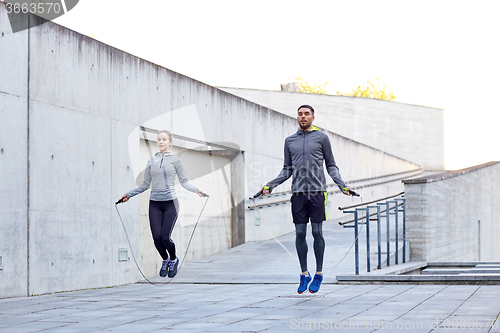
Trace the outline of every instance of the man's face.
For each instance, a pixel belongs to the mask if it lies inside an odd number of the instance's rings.
[[[310,130],[312,127],[312,122],[313,122],[315,118],[312,112],[309,108],[300,108],[298,111],[297,122],[298,120],[299,125],[302,130]]]

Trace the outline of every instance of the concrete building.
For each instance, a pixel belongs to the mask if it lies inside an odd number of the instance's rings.
[[[338,134],[373,147],[415,163],[427,170],[444,170],[444,127],[443,110],[435,108],[367,98],[313,94],[284,91],[269,91],[263,90],[220,87],[225,91],[295,118],[297,107],[304,104],[311,104],[317,111],[315,123],[320,126]]]
[[[290,180],[277,188],[270,197],[256,199],[266,220],[265,227],[248,197],[277,175],[283,165],[283,140],[297,130],[296,117],[235,95],[156,65],[50,22],[18,33],[11,33],[4,4],[0,2],[0,186],[0,298],[121,285],[135,282],[142,278],[132,261],[133,254],[147,277],[157,275],[161,261],[153,245],[148,224],[148,192],[117,207],[123,219],[123,227],[113,202],[142,181],[142,171],[147,161],[156,151],[156,131],[169,128],[174,135],[173,151],[183,162],[190,181],[211,195],[208,202],[178,187],[181,212],[173,235],[180,258],[192,262],[246,242],[265,240],[293,231],[289,210]],[[306,96],[312,100],[303,100],[304,94],[272,92],[286,97],[287,109],[295,111],[298,104],[309,103],[320,109],[336,109],[344,124],[351,124],[348,131],[322,120],[323,114],[317,114],[317,124],[329,137],[343,179],[361,192],[365,201],[398,193],[404,189],[401,179],[420,173],[424,169],[442,169],[442,111],[397,103],[350,98],[332,101],[331,96]],[[413,231],[416,250],[429,249],[426,253],[414,253],[424,259],[459,253],[450,243],[445,250],[435,240],[444,237],[434,233],[447,228],[434,217],[436,205],[426,208],[421,205],[428,204],[413,187],[408,193],[415,198],[409,218],[415,228],[421,227],[419,216],[426,219],[426,231]],[[490,247],[498,231],[493,222],[498,218],[498,210],[491,210],[493,202],[485,200],[475,202],[479,212],[488,211],[483,219],[481,233],[483,247],[477,253],[486,258],[495,258]],[[330,183],[327,208],[330,219],[342,216],[336,207],[353,203],[358,199],[344,196]],[[440,184],[449,192],[459,196],[464,187],[460,180],[454,179],[451,183],[433,183],[421,191],[429,191],[439,201]],[[487,168],[479,182],[480,188],[498,182],[497,164]],[[199,224],[188,252],[184,255],[195,224],[200,216]],[[458,243],[472,234],[472,229],[458,234]],[[468,184],[474,184],[476,172],[465,175]],[[445,212],[457,208],[451,201],[443,207]],[[469,252],[478,247],[472,240],[467,246]],[[28,16],[18,15],[18,20],[27,20]],[[392,139],[396,148],[387,147]],[[431,213],[418,215],[419,209]],[[406,132],[417,133],[408,139]],[[466,201],[459,201],[461,210]],[[33,15],[30,20],[41,20]]]
[[[158,274],[160,259],[154,249],[147,222],[147,193],[118,207],[131,242],[130,247],[114,206],[116,200],[141,181],[140,169],[154,150],[155,130],[171,129],[175,139],[174,151],[182,158],[191,182],[211,195],[186,258],[186,262],[208,256],[244,242],[269,239],[271,234],[261,225],[257,225],[255,211],[246,208],[250,203],[246,198],[279,172],[282,166],[284,138],[297,130],[295,119],[128,54],[51,22],[17,33],[11,32],[4,3],[0,3],[0,181],[2,187],[0,194],[0,298],[135,283],[141,278],[131,257],[133,252],[147,277]],[[385,176],[418,170],[421,166],[380,150],[322,129],[330,137],[335,156],[344,180],[348,181]],[[174,235],[179,254],[183,255],[204,200],[180,188],[181,213]],[[287,204],[266,211],[269,230],[276,236],[293,230]],[[338,214],[334,207],[354,199],[332,194],[329,213]],[[401,190],[401,184],[383,189],[388,193]],[[287,191],[291,185],[288,181],[275,191]],[[28,19],[23,14],[16,19]]]
[[[457,171],[450,171],[413,179],[404,180],[405,186],[405,197],[408,203],[407,212],[408,239],[411,243],[412,259],[418,261],[438,261],[442,262],[451,261],[470,262],[479,261],[500,262],[500,244],[498,240],[500,233],[500,208],[496,202],[500,195],[500,162],[491,162]]]

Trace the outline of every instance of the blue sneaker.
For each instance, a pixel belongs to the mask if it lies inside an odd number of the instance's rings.
[[[309,287],[309,292],[311,293],[315,293],[319,291],[323,278],[323,276],[318,274],[315,274],[313,281]]]
[[[309,273],[309,271],[307,276],[302,274],[300,276],[300,284],[297,291],[300,295],[301,294],[307,290],[308,285],[312,278],[311,277]]]

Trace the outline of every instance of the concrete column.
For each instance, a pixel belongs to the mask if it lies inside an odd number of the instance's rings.
[[[243,244],[245,241],[245,202],[244,198],[245,194],[245,188],[244,184],[245,180],[245,165],[243,152],[240,152],[232,161],[231,167],[232,189],[233,203],[231,214],[231,246],[234,247]]]

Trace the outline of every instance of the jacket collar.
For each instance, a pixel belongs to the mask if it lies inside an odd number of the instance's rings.
[[[170,152],[161,153],[163,152],[157,152],[155,155],[155,157],[159,156],[163,157],[166,156],[174,155]]]
[[[310,130],[308,131],[302,130],[299,126],[297,133],[300,134],[305,134],[317,131],[319,131],[319,128],[315,127],[317,126],[312,126],[314,127]]]

